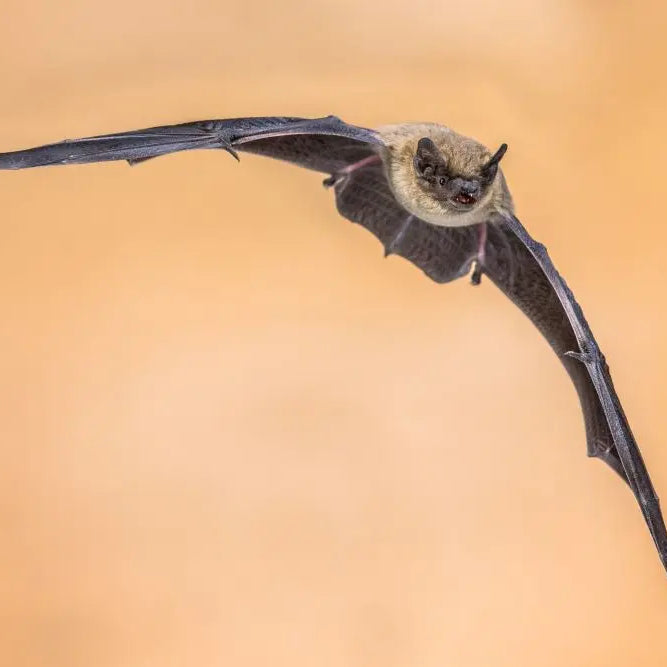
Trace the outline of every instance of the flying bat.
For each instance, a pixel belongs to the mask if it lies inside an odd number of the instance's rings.
[[[333,115],[324,118],[262,117],[199,121],[66,141],[25,150],[0,153],[0,169],[20,169],[41,166],[124,160],[133,165],[168,153],[197,149],[222,149],[237,158],[242,151],[278,159],[328,175],[323,184],[333,190],[338,211],[344,217],[369,229],[384,246],[385,254],[398,254],[416,265],[431,279],[442,284],[471,273],[472,282],[478,285],[484,274],[530,318],[560,358],[578,393],[584,418],[588,455],[602,459],[625,480],[636,497],[663,564],[667,570],[667,535],[657,496],[615,390],[607,363],[573,294],[552,263],[545,247],[532,238],[515,215],[512,199],[499,163],[508,147],[504,144],[493,154],[476,141],[435,123],[410,123],[384,126],[373,130],[347,124]]]

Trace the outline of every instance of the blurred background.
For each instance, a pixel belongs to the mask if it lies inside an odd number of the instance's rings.
[[[339,217],[319,174],[244,154],[240,166],[224,152],[175,154],[131,169],[122,163],[1,173],[0,316],[0,662],[13,667],[334,665],[365,666],[664,665],[667,658],[667,581],[633,495],[602,462],[586,459],[583,424],[574,390],[555,356],[526,318],[487,282],[475,290],[466,280],[438,287],[400,257],[385,259],[375,237]],[[659,493],[667,498],[667,437],[664,166],[667,151],[664,4],[597,1],[515,0],[340,2],[130,2],[100,3],[3,0],[0,30],[0,151],[63,139],[196,119],[253,115],[339,116],[364,126],[412,120],[441,121],[492,146],[510,143],[503,165],[524,224],[544,243],[577,295],[613,370],[616,385]]]

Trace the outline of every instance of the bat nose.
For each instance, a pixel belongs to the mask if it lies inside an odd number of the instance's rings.
[[[477,182],[459,178],[455,179],[453,184],[455,194],[453,200],[460,204],[467,205],[471,205],[475,203],[479,197],[480,187]]]
[[[479,194],[480,187],[478,183],[474,181],[469,181],[461,179],[457,179],[458,182],[456,184],[460,193],[466,195],[475,197]]]

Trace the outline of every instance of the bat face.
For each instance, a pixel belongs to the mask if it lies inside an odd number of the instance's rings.
[[[498,158],[499,152],[489,159],[480,151],[470,150],[468,155],[459,156],[467,165],[466,170],[457,170],[455,163],[450,167],[447,159],[438,149],[434,142],[428,137],[424,137],[419,140],[413,160],[414,171],[418,183],[425,195],[434,199],[453,214],[472,210],[480,199],[485,198],[496,176],[498,162],[502,154]]]
[[[383,128],[383,135],[389,147],[385,159],[389,179],[397,199],[412,213],[432,224],[443,226],[463,226],[479,223],[487,218],[491,207],[507,197],[503,179],[499,175],[498,164],[507,148],[505,144],[493,155],[482,144],[442,126],[427,124],[406,124]]]

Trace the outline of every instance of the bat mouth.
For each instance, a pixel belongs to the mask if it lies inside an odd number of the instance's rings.
[[[467,193],[461,192],[452,198],[451,201],[456,204],[463,207],[468,207],[473,205],[477,200],[477,198]]]

